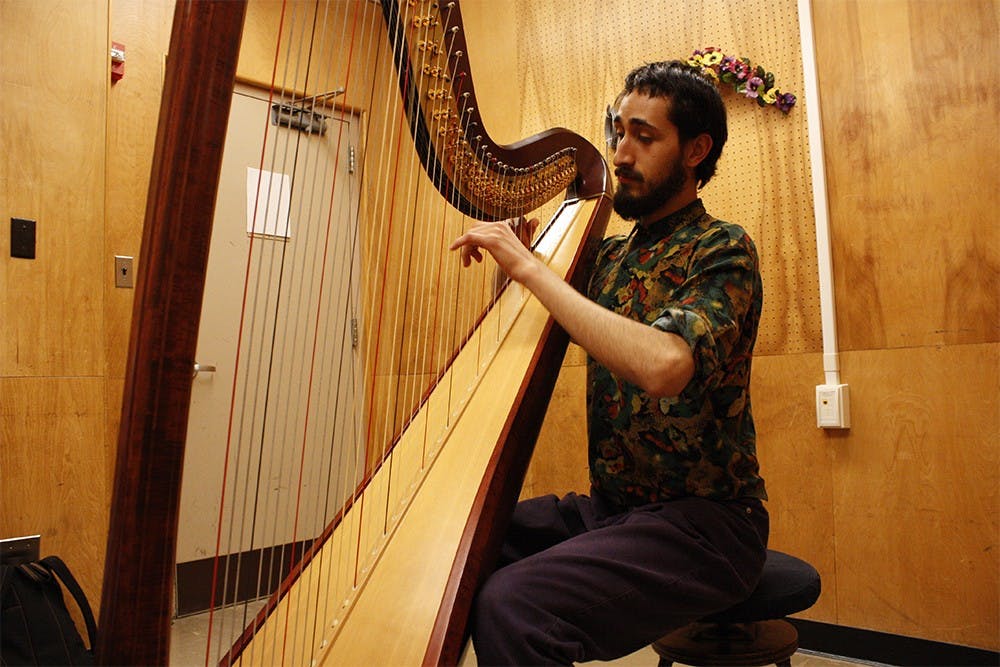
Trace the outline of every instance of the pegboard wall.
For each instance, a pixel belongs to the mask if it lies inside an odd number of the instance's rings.
[[[558,125],[574,130],[599,146],[604,145],[604,110],[620,91],[626,73],[643,62],[688,58],[694,50],[714,45],[728,55],[744,57],[774,73],[779,89],[796,94],[798,103],[787,116],[773,107],[762,107],[729,89],[723,91],[729,118],[729,137],[715,176],[701,194],[711,214],[743,225],[754,239],[761,258],[765,297],[756,353],[781,354],[822,351],[822,341],[812,191],[797,5],[795,0],[662,0],[652,3],[647,0],[535,0],[517,3],[518,79],[523,106],[522,137]],[[608,233],[626,232],[632,225],[614,216]]]

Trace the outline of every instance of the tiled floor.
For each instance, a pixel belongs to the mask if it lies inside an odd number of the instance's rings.
[[[241,628],[246,627],[263,604],[263,600],[228,608],[216,614],[212,620],[212,638],[208,636],[209,617],[207,613],[175,619],[172,625],[171,634],[170,667],[191,667],[217,664],[219,656],[224,655],[227,649],[222,646],[231,646],[239,634]],[[213,646],[210,652],[206,650],[209,640]],[[205,660],[209,652],[213,658]]]
[[[171,667],[194,667],[206,664],[206,641],[207,615],[197,615],[175,620],[171,635]],[[844,667],[849,665],[868,664],[821,655],[802,651],[792,657],[792,667]],[[637,652],[614,661],[605,663],[593,662],[584,664],[596,667],[603,665],[611,667],[656,667],[659,658],[651,648],[647,647]],[[241,608],[230,612],[221,621],[223,628],[233,628],[242,621],[245,611]],[[460,667],[476,667],[476,662],[472,650],[467,650]],[[253,615],[259,605],[253,605],[246,610],[246,616]],[[220,619],[216,617],[212,624],[219,623]],[[217,660],[213,659],[208,664],[213,666]],[[232,634],[235,630],[226,629],[227,633]]]
[[[791,667],[843,667],[869,663],[860,663],[838,658],[801,651],[792,656]],[[606,665],[614,667],[656,667],[659,657],[651,648],[647,647],[640,651],[608,663],[584,663],[589,666]]]
[[[597,662],[581,663],[589,667],[656,667],[660,658],[650,646],[629,655],[610,662]],[[792,656],[791,667],[838,667],[853,666],[867,663],[860,663],[849,661],[845,659],[803,652],[799,652]],[[459,667],[475,667],[476,663],[474,656],[467,655]],[[686,667],[676,662],[676,667]]]

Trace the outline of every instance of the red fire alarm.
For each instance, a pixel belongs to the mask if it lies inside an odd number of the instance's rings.
[[[125,60],[125,45],[116,42],[112,42],[110,51],[111,61],[111,79],[112,83],[116,82],[124,76]]]

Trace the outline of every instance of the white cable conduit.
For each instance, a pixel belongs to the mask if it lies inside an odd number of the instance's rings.
[[[849,426],[846,385],[841,385],[836,323],[836,313],[832,266],[827,190],[822,138],[822,124],[819,106],[818,80],[810,0],[798,0],[798,8],[809,144],[817,251],[818,277],[820,296],[825,384],[817,387],[817,421],[819,426],[845,427]],[[836,401],[837,423],[823,422],[823,407],[831,397]]]

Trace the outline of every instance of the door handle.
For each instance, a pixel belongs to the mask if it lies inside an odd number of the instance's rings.
[[[213,373],[217,371],[216,366],[210,365],[200,364],[196,362],[193,366],[193,373],[192,378],[197,377],[198,373],[205,372]]]

